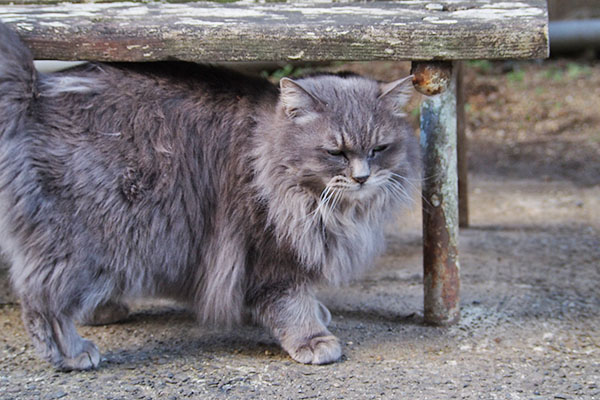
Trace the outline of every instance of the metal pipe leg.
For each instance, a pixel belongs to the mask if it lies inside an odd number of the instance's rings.
[[[464,84],[464,65],[462,61],[456,63],[457,107],[457,160],[459,209],[459,228],[467,228],[469,225],[468,190],[468,143],[466,135],[466,121],[465,108],[466,96]]]
[[[424,316],[427,323],[438,325],[447,325],[457,322],[460,316],[459,303],[460,284],[458,254],[458,211],[456,111],[456,72],[452,70],[452,63],[413,63],[414,84],[418,90],[427,94],[441,93],[425,99],[421,107],[421,144],[424,164],[423,195],[424,306]],[[428,82],[435,83],[435,91],[430,90]]]

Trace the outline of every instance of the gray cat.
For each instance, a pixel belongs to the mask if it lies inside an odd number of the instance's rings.
[[[40,356],[62,370],[95,368],[101,358],[96,346],[78,335],[73,321],[104,323],[127,315],[127,300],[142,296],[168,297],[191,306],[201,323],[227,327],[241,322],[244,314],[268,329],[292,358],[302,363],[325,364],[341,358],[340,341],[327,330],[330,313],[313,295],[316,284],[344,284],[370,266],[383,247],[383,225],[409,198],[410,181],[419,177],[418,143],[402,112],[412,88],[410,77],[386,84],[350,74],[312,76],[296,80],[282,79],[278,88],[261,79],[242,76],[230,71],[184,63],[122,64],[90,64],[62,73],[43,75],[35,72],[30,53],[14,33],[0,24],[0,246],[12,262],[11,277],[22,306],[24,324]]]

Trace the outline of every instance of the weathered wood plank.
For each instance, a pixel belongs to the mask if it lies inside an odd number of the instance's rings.
[[[425,0],[359,3],[250,3],[246,1],[224,4],[210,2],[188,3],[62,3],[54,5],[0,5],[0,20],[15,27],[38,59],[123,61],[187,60],[196,61],[352,60],[513,59],[542,58],[548,55],[547,9],[545,0],[525,0],[514,2],[491,0],[464,1],[450,0],[433,3]]]

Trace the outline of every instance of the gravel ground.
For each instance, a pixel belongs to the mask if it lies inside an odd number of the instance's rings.
[[[228,332],[217,332],[199,327],[188,313],[168,303],[140,304],[129,321],[109,326],[79,328],[82,335],[96,342],[104,355],[98,371],[59,373],[36,358],[19,318],[20,310],[7,291],[5,278],[0,277],[0,399],[273,399],[383,399],[600,399],[600,165],[600,64],[557,62],[539,64],[473,64],[467,70],[467,82],[471,172],[470,181],[471,228],[461,230],[462,320],[448,329],[423,325],[420,214],[417,208],[390,227],[388,252],[365,278],[347,288],[321,291],[320,296],[334,314],[331,329],[344,343],[344,360],[329,366],[307,366],[294,363],[267,334],[257,327],[244,327]],[[368,70],[393,75],[406,65],[378,64]]]

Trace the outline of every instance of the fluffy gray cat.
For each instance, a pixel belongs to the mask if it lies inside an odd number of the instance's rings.
[[[92,64],[62,73],[43,75],[35,72],[30,53],[14,32],[0,24],[0,245],[11,261],[11,277],[22,306],[24,324],[40,356],[62,370],[95,368],[101,359],[96,345],[78,335],[73,321],[104,323],[127,315],[127,300],[143,296],[170,297],[191,306],[201,323],[230,326],[240,322],[245,314],[269,330],[293,359],[300,362],[318,364],[334,362],[341,357],[340,341],[327,330],[330,313],[314,296],[317,284],[344,284],[365,270],[383,249],[383,225],[408,199],[411,180],[419,177],[418,142],[401,111],[412,89],[409,78],[385,84],[350,74],[312,76],[296,80],[282,79],[278,88],[261,79],[242,76],[229,71],[184,63],[122,64]]]

